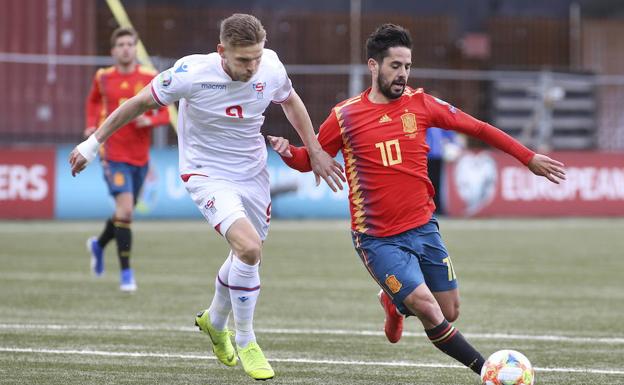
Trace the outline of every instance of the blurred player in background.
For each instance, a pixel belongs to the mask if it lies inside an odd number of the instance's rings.
[[[115,210],[111,218],[107,220],[104,229],[99,237],[90,237],[87,242],[87,247],[91,254],[91,265],[93,273],[100,277],[104,271],[104,248],[112,239],[116,239],[120,268],[120,290],[128,292],[135,291],[137,287],[133,270],[130,265],[132,238],[131,224],[133,219],[133,212],[148,170],[149,150],[151,141],[152,127],[169,123],[169,116],[166,108],[159,108],[145,112],[126,124],[109,139],[100,151],[100,157],[108,189],[115,201]],[[119,106],[142,90],[157,73],[137,63],[137,48],[138,36],[134,30],[127,28],[118,28],[111,35],[111,54],[115,62],[114,66],[100,69],[96,72],[86,104],[87,127],[84,132],[85,137],[92,135],[98,125]]]
[[[443,179],[445,171],[445,163],[454,161],[460,154],[462,150],[462,146],[459,141],[456,131],[446,130],[436,127],[428,127],[426,133],[426,142],[429,147],[427,158],[427,164],[428,176],[434,189],[433,199],[436,207],[435,214],[440,215],[446,214],[445,202],[444,197],[446,193],[444,190],[445,185]]]
[[[411,64],[411,38],[407,29],[391,24],[384,24],[367,39],[368,66],[372,76],[372,87],[357,96],[338,104],[320,128],[318,139],[323,149],[333,156],[342,151],[348,181],[353,241],[357,252],[369,272],[382,289],[379,294],[381,303],[386,313],[385,332],[390,342],[397,342],[401,337],[404,316],[414,315],[419,318],[431,342],[439,349],[479,374],[485,360],[451,323],[459,316],[459,295],[455,273],[451,261],[438,230],[438,222],[434,216],[433,189],[427,174],[427,147],[425,143],[426,128],[434,126],[455,130],[481,139],[515,157],[537,175],[544,176],[555,183],[564,178],[562,164],[543,155],[534,153],[500,130],[474,118],[445,102],[406,86]],[[302,171],[310,171],[307,149],[290,146],[285,138],[269,137],[271,144],[289,166]]]
[[[76,147],[70,156],[73,175],[80,172],[94,156],[100,145],[122,126],[148,110],[180,101],[180,111],[178,129],[179,161],[181,176],[189,193],[206,219],[228,241],[231,251],[215,278],[216,290],[210,307],[196,316],[196,325],[211,338],[215,355],[224,365],[233,366],[238,363],[227,326],[229,314],[233,313],[237,351],[245,372],[254,379],[266,379],[274,377],[274,372],[256,341],[252,323],[260,288],[259,268],[263,242],[268,232],[271,209],[266,144],[260,132],[265,110],[271,102],[281,104],[286,116],[309,150],[310,167],[316,173],[317,185],[322,177],[335,192],[344,180],[341,166],[321,149],[305,106],[293,88],[283,65],[274,51],[264,48],[266,33],[259,20],[250,15],[234,14],[222,22],[217,52],[206,55],[191,55],[178,60],[172,68],[162,73],[135,97],[123,104],[87,140]]]

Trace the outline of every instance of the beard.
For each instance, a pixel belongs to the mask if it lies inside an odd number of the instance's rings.
[[[122,65],[127,66],[132,64],[135,60],[134,56],[133,56],[129,54],[127,55],[122,55],[116,60]]]
[[[392,81],[387,81],[380,76],[377,79],[378,87],[381,93],[387,98],[391,100],[397,99],[397,98],[401,97],[405,89],[406,85],[406,80],[399,79]]]
[[[251,73],[243,73],[238,76],[237,79],[232,79],[234,80],[242,82],[246,82],[250,80],[253,76],[255,74]]]
[[[246,82],[248,82],[255,74],[255,72],[251,71],[252,72],[248,71],[236,72],[236,71],[229,68],[228,67],[228,71],[226,71],[233,81]]]

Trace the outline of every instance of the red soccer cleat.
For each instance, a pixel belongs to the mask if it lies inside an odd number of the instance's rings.
[[[385,334],[390,343],[394,343],[398,342],[402,336],[404,316],[398,313],[395,305],[387,294],[382,289],[378,295],[379,300],[385,312],[384,328]]]

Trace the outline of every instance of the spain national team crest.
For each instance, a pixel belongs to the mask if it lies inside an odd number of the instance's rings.
[[[417,125],[416,118],[414,113],[406,113],[402,115],[401,114],[401,118],[403,126],[403,131],[405,132],[408,137],[412,138],[414,137],[416,132],[417,132]]]
[[[125,183],[125,178],[124,174],[120,172],[116,172],[113,176],[113,184],[116,186],[123,186]]]
[[[395,275],[391,275],[386,278],[385,282],[387,286],[391,291],[394,294],[398,293],[402,287],[402,283],[397,279]]]

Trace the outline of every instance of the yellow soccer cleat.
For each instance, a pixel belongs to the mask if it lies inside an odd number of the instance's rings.
[[[212,342],[213,346],[212,348],[215,355],[219,361],[228,366],[235,366],[238,360],[232,343],[230,337],[232,334],[227,328],[222,331],[215,330],[210,321],[208,311],[206,310],[198,313],[195,319],[195,325],[199,327],[199,329],[208,335]]]
[[[275,374],[270,364],[269,364],[262,351],[256,342],[251,342],[244,348],[237,347],[239,357],[246,373],[251,377],[257,380],[265,380],[273,378]]]

